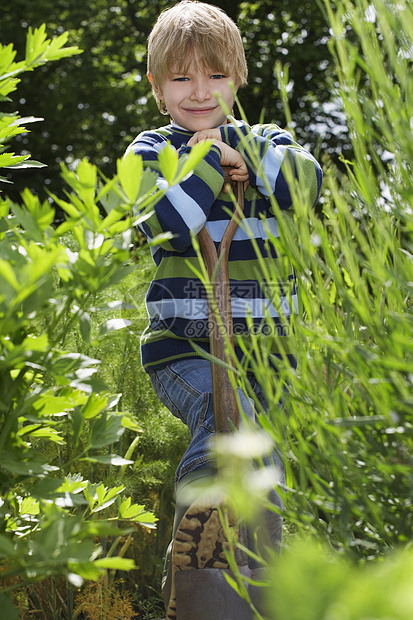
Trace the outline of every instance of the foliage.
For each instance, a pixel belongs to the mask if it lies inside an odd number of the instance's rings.
[[[412,6],[407,1],[349,0],[333,4],[326,0],[324,6],[332,36],[330,46],[338,81],[333,97],[342,102],[355,156],[343,158],[346,174],[340,173],[328,157],[324,163],[325,181],[320,214],[308,204],[306,187],[291,179],[295,215],[278,212],[280,237],[269,234],[269,243],[293,262],[299,279],[302,313],[294,322],[289,344],[299,363],[296,371],[288,365],[281,345],[279,358],[273,358],[265,341],[254,335],[246,351],[261,381],[271,407],[269,417],[259,410],[263,432],[282,452],[287,468],[287,488],[282,489],[287,526],[298,542],[275,563],[270,579],[270,617],[280,618],[321,618],[410,617],[412,501],[412,252],[412,161],[411,124],[413,99],[411,74]],[[142,505],[142,494],[156,505],[163,522],[162,495],[184,436],[146,392],[146,385],[137,360],[136,337],[142,327],[141,295],[149,275],[146,250],[137,246],[131,255],[131,227],[137,220],[130,208],[148,210],[157,196],[150,174],[142,175],[139,160],[130,157],[117,163],[117,175],[109,180],[84,159],[75,172],[62,166],[66,197],[57,191],[44,203],[26,189],[21,204],[8,198],[1,201],[0,290],[0,387],[3,397],[0,412],[0,442],[2,611],[11,619],[18,616],[9,595],[23,583],[34,582],[30,589],[19,590],[14,601],[28,613],[29,602],[46,605],[40,589],[63,575],[64,587],[52,585],[54,612],[73,615],[64,597],[82,579],[95,579],[95,591],[102,592],[102,576],[111,593],[116,588],[114,570],[136,567],[153,578],[155,567],[141,549],[149,549],[141,523],[153,524],[154,518]],[[264,470],[243,475],[241,437],[223,451],[232,455],[223,465],[222,479],[241,508],[258,505],[267,481]],[[163,167],[173,184],[185,173],[171,151],[165,151]],[[287,70],[279,66],[279,92],[284,93],[285,117],[290,118]],[[22,118],[2,116],[5,139],[21,129]],[[249,14],[245,2],[242,17],[261,29],[260,4]],[[242,365],[237,367],[237,381],[253,399]],[[65,215],[65,221],[54,226],[52,200]],[[308,534],[323,543],[324,553],[300,538]],[[150,7],[142,4],[143,26],[150,26]],[[135,592],[128,573],[124,573],[125,590]],[[277,280],[280,276],[268,269],[267,280]],[[270,301],[277,307],[277,290]],[[141,545],[132,549],[131,537]],[[85,590],[83,600],[93,600]]]
[[[240,2],[236,20],[244,36],[246,55],[249,68],[249,86],[240,96],[246,116],[255,122],[258,110],[264,110],[264,122],[275,122],[284,127],[291,116],[289,127],[296,135],[299,143],[307,146],[317,157],[320,152],[329,154],[334,160],[341,151],[348,152],[350,146],[346,124],[335,95],[336,78],[334,64],[326,46],[331,37],[328,21],[318,1],[280,0],[275,4],[269,0],[257,2]],[[282,95],[284,88],[289,110],[287,115]]]
[[[411,550],[400,550],[392,554],[384,561],[371,565],[355,566],[343,559],[333,558],[312,541],[301,541],[295,544],[278,562],[271,575],[271,584],[269,606],[273,611],[271,617],[275,620],[325,620],[329,619],[364,620],[368,618],[379,620],[405,620],[413,615],[412,576],[413,572],[413,558]]]
[[[85,579],[96,580],[109,571],[129,571],[137,566],[132,559],[124,557],[137,525],[153,528],[156,520],[152,513],[126,495],[124,485],[94,482],[91,474],[103,466],[124,467],[134,462],[111,450],[126,430],[134,435],[142,430],[132,414],[119,409],[120,394],[112,392],[96,373],[99,360],[66,347],[66,340],[76,325],[85,345],[128,326],[131,321],[113,317],[114,310],[125,306],[121,300],[99,307],[99,295],[123,279],[135,268],[130,251],[134,227],[161,195],[152,172],[143,172],[142,161],[131,153],[117,162],[117,175],[109,180],[99,177],[96,167],[85,160],[81,161],[75,173],[62,166],[62,177],[69,188],[63,199],[55,195],[51,197],[66,216],[64,222],[54,226],[55,210],[49,201],[42,202],[27,189],[23,193],[21,206],[7,198],[0,201],[0,291],[0,390],[3,396],[0,411],[0,559],[2,581],[1,602],[11,618],[16,612],[8,595],[26,583],[40,581],[62,575],[75,587]],[[16,84],[15,75],[38,64],[78,51],[62,47],[68,37],[48,40],[43,27],[30,33],[25,61],[14,63],[14,50],[9,45],[3,94],[12,92]],[[177,154],[167,147],[160,167],[171,184],[180,182],[205,155],[210,144],[204,144],[178,165]],[[11,137],[22,119],[3,116],[4,136]],[[105,320],[93,331],[91,317],[94,312],[98,321],[102,311],[112,311],[112,318]],[[14,156],[6,153],[3,163],[15,165]],[[110,548],[106,550],[104,540],[111,540]],[[137,218],[132,207],[141,213]],[[25,165],[32,164],[24,157]]]
[[[413,214],[411,121],[413,117],[411,37],[413,30],[413,10],[410,2],[347,0],[336,6],[325,0],[333,35],[331,48],[340,82],[340,94],[353,141],[354,159],[346,162],[347,174],[342,176],[327,158],[324,163],[325,179],[321,214],[312,211],[307,188],[290,174],[289,183],[293,198],[293,215],[280,211],[274,201],[280,236],[268,231],[270,246],[292,261],[299,279],[301,311],[289,329],[288,350],[273,324],[272,337],[262,338],[252,330],[249,344],[240,343],[264,389],[270,408],[268,417],[256,401],[261,425],[283,456],[287,471],[287,485],[278,487],[285,503],[284,517],[300,537],[310,534],[328,548],[328,561],[298,541],[292,553],[275,561],[276,573],[272,583],[271,618],[364,618],[368,617],[405,618],[411,616],[411,554],[404,551],[412,544],[412,496],[413,412],[412,389],[413,350],[412,289]],[[218,443],[223,482],[245,515],[245,505],[256,506],[268,481],[264,471],[240,474],[247,444],[243,436]],[[254,399],[243,364],[237,363],[237,382]],[[266,282],[278,281],[281,275],[262,260]],[[278,288],[272,287],[268,298],[283,316]],[[387,596],[390,587],[377,591],[377,583],[398,583],[394,596]],[[299,363],[296,370],[290,367],[286,354],[293,353]],[[269,347],[278,342],[279,357],[274,357]],[[368,561],[376,568],[356,568]],[[349,29],[357,39],[345,37]],[[401,550],[394,556],[386,557],[393,550]],[[337,564],[339,555],[348,559]]]
[[[47,38],[44,24],[40,28],[33,30],[29,26],[25,51],[25,60],[15,63],[16,52],[11,44],[2,47],[0,58],[0,102],[11,101],[8,95],[15,91],[20,80],[17,76],[26,71],[30,71],[37,67],[42,65],[49,61],[55,61],[61,58],[73,56],[81,51],[76,47],[65,47],[68,37],[67,32],[51,40]],[[27,131],[22,123],[31,123],[40,119],[29,117],[23,119],[16,115],[0,113],[0,137],[2,144],[0,144],[0,168],[24,168],[43,167],[39,162],[29,160],[27,156],[17,156],[13,153],[4,153],[4,146],[10,139]],[[0,181],[7,181],[5,177],[0,177]]]
[[[77,595],[75,612],[73,618],[77,618],[81,612],[83,618],[90,620],[118,620],[121,618],[125,620],[131,620],[137,616],[133,610],[130,592],[121,592],[121,584],[118,582],[113,583],[109,586],[101,581],[89,583],[83,591]]]
[[[411,539],[411,479],[412,429],[411,371],[412,367],[412,310],[411,303],[412,259],[411,163],[413,159],[412,147],[405,139],[413,113],[411,97],[411,61],[403,53],[403,40],[413,29],[413,12],[410,3],[389,4],[379,0],[374,3],[374,18],[367,2],[344,2],[335,12],[326,1],[334,34],[332,50],[337,62],[341,95],[351,129],[355,158],[348,166],[348,177],[340,179],[333,167],[327,170],[323,220],[313,215],[305,205],[305,189],[295,192],[296,224],[282,224],[282,245],[302,277],[302,301],[305,319],[296,321],[294,345],[299,362],[299,373],[290,373],[289,423],[287,433],[290,484],[297,490],[288,503],[294,502],[291,518],[327,537],[333,547],[348,550],[357,557],[373,557]],[[360,41],[356,45],[343,37],[347,20]],[[369,88],[361,88],[360,72],[368,76]],[[385,150],[387,154],[387,165],[379,157]],[[395,111],[405,109],[405,115]]]

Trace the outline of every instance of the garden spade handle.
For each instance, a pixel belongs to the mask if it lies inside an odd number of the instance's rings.
[[[212,291],[208,293],[208,316],[210,328],[210,351],[213,356],[232,365],[232,360],[228,360],[225,354],[225,344],[227,340],[234,347],[233,329],[229,280],[228,258],[231,241],[238,226],[238,220],[244,210],[244,187],[243,182],[236,182],[235,191],[237,206],[227,227],[217,250],[215,245],[205,225],[198,234],[201,253],[206,266],[209,279],[212,285]],[[231,383],[228,369],[211,361],[213,404],[215,432],[228,432],[239,427],[239,412],[235,392]],[[215,309],[219,314],[220,320],[216,317]]]

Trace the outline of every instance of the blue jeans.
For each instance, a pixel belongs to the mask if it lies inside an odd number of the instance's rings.
[[[160,400],[170,411],[173,415],[180,419],[188,426],[191,436],[191,442],[178,467],[176,474],[176,484],[184,476],[199,469],[214,467],[214,459],[211,449],[211,441],[214,431],[214,419],[212,401],[212,383],[210,361],[199,358],[177,361],[164,368],[149,371],[151,382]],[[242,412],[251,421],[255,420],[254,403],[239,389],[239,396]],[[253,390],[262,406],[267,410],[264,393],[253,375],[247,375]],[[263,462],[268,465],[271,460],[277,469],[279,477],[284,478],[284,469],[278,453],[274,450]],[[242,424],[242,416],[240,416],[240,427]]]

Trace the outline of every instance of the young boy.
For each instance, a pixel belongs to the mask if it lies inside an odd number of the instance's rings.
[[[159,174],[158,184],[167,190],[149,218],[140,227],[149,240],[162,232],[171,231],[174,237],[152,248],[157,270],[146,296],[149,324],[141,339],[142,362],[162,403],[189,427],[192,439],[176,473],[176,490],[177,500],[172,551],[172,566],[164,591],[168,619],[176,617],[174,575],[181,568],[227,567],[222,549],[225,541],[216,506],[196,504],[188,507],[182,499],[185,488],[214,473],[214,458],[209,444],[214,428],[210,362],[193,349],[192,342],[209,352],[207,303],[205,290],[188,265],[199,263],[191,238],[205,226],[218,246],[230,218],[227,211],[233,205],[224,185],[228,181],[243,181],[245,188],[244,226],[240,225],[233,239],[229,254],[229,268],[235,338],[247,339],[250,326],[262,329],[268,307],[275,325],[280,324],[279,336],[272,336],[276,351],[278,338],[287,341],[277,309],[267,302],[256,251],[250,238],[251,234],[260,254],[276,262],[280,260],[267,243],[268,229],[277,236],[277,222],[270,204],[268,186],[282,209],[291,208],[291,198],[284,172],[286,165],[307,182],[312,202],[316,202],[320,191],[322,176],[320,168],[312,156],[294,142],[289,134],[275,125],[250,126],[240,121],[229,122],[218,101],[220,97],[231,111],[234,103],[234,92],[247,83],[247,69],[241,35],[235,23],[219,8],[202,2],[183,0],[160,15],[148,39],[148,75],[160,112],[171,117],[171,122],[160,129],[142,132],[128,148],[143,158],[144,165],[159,173],[158,156],[168,141],[184,157],[199,140],[213,139],[211,149],[192,174],[177,186],[169,187]],[[286,318],[297,309],[294,274],[289,270],[289,288],[279,303]],[[281,537],[281,518],[272,513],[269,537],[272,544],[279,544]],[[239,389],[239,396],[243,415],[253,420],[255,415],[253,403]],[[248,145],[253,142],[261,159],[258,169],[248,156]],[[260,402],[266,401],[256,378],[249,374],[251,385]],[[275,451],[271,459],[283,477],[281,461]],[[243,353],[236,340],[235,352],[240,359]]]

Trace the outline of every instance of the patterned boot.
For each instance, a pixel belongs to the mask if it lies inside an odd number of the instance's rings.
[[[176,511],[174,525],[173,540],[168,549],[165,562],[162,593],[167,612],[166,616],[167,620],[176,619],[175,575],[178,571],[205,568],[213,568],[224,569],[228,568],[224,550],[230,547],[224,530],[233,532],[237,522],[237,517],[234,510],[228,504],[207,491],[203,493],[192,503],[188,502],[191,490],[210,477],[211,481],[217,475],[214,469],[204,469],[185,476],[178,485],[176,497]],[[220,509],[225,522],[225,527],[220,517]]]
[[[233,530],[237,523],[237,517],[234,510],[230,508],[222,502],[219,510],[217,505],[205,500],[200,499],[193,503],[185,514],[180,523],[172,546],[171,569],[171,592],[166,615],[167,620],[176,620],[175,576],[178,571],[208,568],[227,569],[228,565],[224,551],[229,549],[230,543],[226,535],[225,529]],[[221,520],[220,511],[222,509],[223,517],[226,521],[226,528]]]

